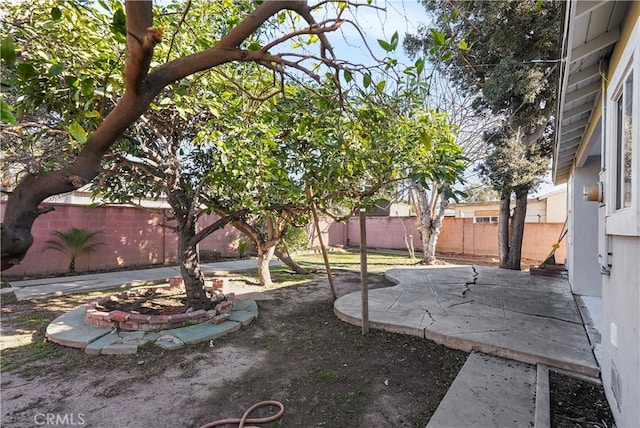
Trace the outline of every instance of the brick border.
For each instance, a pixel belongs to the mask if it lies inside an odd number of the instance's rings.
[[[100,305],[114,298],[123,299],[142,295],[150,291],[161,289],[176,289],[173,287],[151,287],[138,289],[134,291],[127,291],[109,296],[103,297],[86,305],[85,322],[94,326],[111,328],[130,331],[157,331],[171,329],[208,322],[219,324],[229,319],[232,306],[235,299],[235,293],[224,294],[220,293],[221,301],[211,310],[194,310],[172,315],[149,315],[134,313],[118,310],[107,312],[96,309]],[[223,280],[214,280],[212,285],[205,288],[209,293],[222,288]]]

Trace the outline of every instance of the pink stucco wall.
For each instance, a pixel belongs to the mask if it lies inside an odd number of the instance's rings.
[[[65,231],[72,227],[102,232],[97,239],[105,244],[98,246],[96,252],[80,256],[77,262],[77,271],[112,268],[116,267],[174,263],[177,259],[177,237],[172,230],[164,227],[165,216],[161,210],[151,211],[125,206],[105,206],[94,208],[79,205],[55,204],[55,210],[37,218],[32,229],[34,244],[22,263],[4,272],[7,275],[31,275],[66,272],[69,258],[59,252],[51,251],[42,252],[46,240],[51,239],[53,231]],[[471,219],[445,218],[438,244],[438,251],[460,254],[498,256],[497,224],[474,224]],[[372,217],[367,217],[367,244],[369,248],[405,249],[404,235],[412,235],[414,247],[421,250],[420,234],[417,230],[415,217]],[[538,260],[543,260],[551,250],[551,246],[557,239],[562,227],[560,223],[526,223],[522,257]],[[325,244],[335,246],[360,244],[359,219],[353,216],[349,221],[337,223],[327,219],[320,221],[320,228]],[[200,250],[216,250],[224,257],[237,255],[238,240],[242,235],[229,225],[208,237],[200,243]],[[308,227],[310,245],[318,247],[319,243],[314,227]],[[203,216],[199,223],[201,228],[215,221],[218,216]],[[564,241],[556,253],[556,260],[563,261],[565,257]],[[4,216],[5,201],[0,201],[0,213]]]
[[[444,220],[437,246],[438,251],[458,254],[498,256],[497,224],[474,224],[472,219],[446,217]],[[373,217],[367,217],[367,247],[375,248],[406,249],[405,242],[405,236],[412,235],[414,248],[418,250],[422,249],[420,234],[418,230],[415,217]],[[526,223],[522,257],[537,260],[543,260],[548,255],[562,230],[563,224],[559,223]],[[331,245],[360,245],[359,220],[356,216],[346,222],[333,224],[329,232]],[[556,252],[556,260],[561,263],[567,255],[564,240]]]
[[[103,206],[94,208],[78,205],[56,204],[54,211],[41,216],[35,220],[32,230],[35,242],[23,262],[2,273],[8,275],[30,275],[66,272],[69,262],[68,257],[58,252],[50,250],[43,252],[46,240],[52,239],[52,231],[66,231],[72,227],[103,232],[95,238],[104,244],[97,247],[96,252],[83,255],[78,258],[76,268],[78,272],[89,270],[114,268],[115,267],[173,263],[177,260],[177,237],[172,230],[164,227],[164,216],[162,210],[143,210],[127,206]],[[211,235],[199,244],[201,249],[217,250],[224,256],[237,256],[237,238],[240,234],[231,225]],[[205,216],[200,222],[201,228],[216,220],[216,216]],[[3,218],[6,201],[0,201],[0,211]]]

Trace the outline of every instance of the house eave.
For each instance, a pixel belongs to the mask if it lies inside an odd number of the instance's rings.
[[[620,27],[625,16],[626,2],[596,1],[582,1],[572,0],[565,3],[565,13],[563,27],[562,59],[558,92],[558,103],[556,113],[556,130],[552,171],[552,179],[555,185],[565,183],[580,160],[578,156],[584,157],[592,143],[592,137],[601,113],[600,107],[603,79],[613,47],[620,37]]]

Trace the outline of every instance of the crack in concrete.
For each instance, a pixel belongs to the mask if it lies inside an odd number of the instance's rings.
[[[424,307],[420,307],[420,309],[425,311],[427,316],[428,316],[431,321],[426,327],[428,327],[435,323],[436,321],[428,309]]]
[[[468,300],[470,301],[461,302],[452,304],[446,307],[449,308],[456,306],[471,303],[475,301],[473,300]]]
[[[476,285],[479,275],[479,274],[475,266],[472,266],[471,268],[474,274],[474,275],[471,282],[467,281],[464,285],[465,289],[462,293],[462,298],[466,298],[466,294],[470,291],[470,285]]]
[[[500,307],[484,303],[482,304],[485,306],[503,310],[503,314],[506,319],[506,314],[505,310],[508,312],[516,313],[530,316],[540,318],[546,318],[577,325],[583,325],[581,322],[573,321],[552,316],[536,314],[522,311],[518,311],[513,309],[505,309],[504,304],[504,300],[502,300],[502,306]]]
[[[396,303],[404,293],[400,293],[396,298],[385,310],[385,311],[389,311]]]
[[[437,292],[434,288],[427,274],[426,276],[425,274],[426,280],[426,281],[431,291],[435,297],[438,305],[441,308],[446,315],[447,313],[446,308],[443,306],[440,300],[439,296]]]

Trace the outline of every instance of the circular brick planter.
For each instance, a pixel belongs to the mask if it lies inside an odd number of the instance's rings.
[[[128,331],[157,331],[171,329],[210,321],[216,324],[223,323],[229,319],[235,296],[232,292],[226,295],[220,294],[220,299],[215,308],[208,311],[202,310],[193,310],[182,313],[170,315],[148,315],[116,310],[105,312],[95,308],[110,300],[139,296],[152,289],[145,288],[134,291],[128,291],[96,300],[85,305],[86,309],[85,320],[88,324],[99,327],[108,327]],[[214,280],[214,285],[207,288],[212,291],[222,288],[222,280]]]

